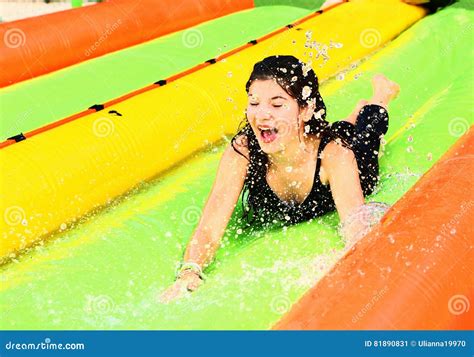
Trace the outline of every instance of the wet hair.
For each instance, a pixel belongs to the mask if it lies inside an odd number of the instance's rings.
[[[326,120],[326,108],[323,100],[319,92],[318,78],[312,68],[295,57],[287,55],[277,55],[268,57],[255,64],[249,79],[246,84],[247,94],[252,83],[256,80],[274,80],[292,97],[296,100],[301,109],[313,102],[315,107],[313,116],[305,125],[305,134],[320,136],[329,129],[329,124]],[[248,171],[242,192],[243,217],[250,224],[257,220],[264,221],[266,216],[272,212],[265,212],[263,199],[260,194],[259,186],[255,180],[266,179],[268,164],[268,155],[261,148],[247,118],[244,118],[237,133],[231,140],[231,144],[235,151],[246,158],[249,162]],[[244,138],[240,144],[246,146],[249,152],[249,158],[241,153],[235,145],[238,138]]]
[[[454,3],[458,1],[456,0],[431,0],[426,3],[419,4],[423,7],[427,9],[430,13],[434,13],[441,9]]]

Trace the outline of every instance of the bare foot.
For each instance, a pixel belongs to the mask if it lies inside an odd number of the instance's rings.
[[[349,122],[355,125],[359,114],[361,109],[366,105],[372,104],[376,104],[381,106],[387,108],[389,102],[397,97],[400,91],[400,86],[395,82],[390,80],[382,74],[376,74],[372,79],[373,93],[373,97],[369,100],[364,99],[359,101],[356,106],[352,113],[346,118],[344,120]]]
[[[375,98],[382,100],[387,103],[397,97],[400,91],[400,86],[395,82],[390,80],[382,74],[377,74],[372,78],[372,82],[374,97]]]
[[[342,3],[345,0],[327,0],[321,5],[320,9],[323,10],[327,8],[336,4]]]

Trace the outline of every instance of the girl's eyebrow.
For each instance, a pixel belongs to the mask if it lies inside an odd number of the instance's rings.
[[[271,100],[280,99],[286,100],[288,99],[280,95],[278,95],[273,97],[272,96]],[[248,93],[248,97],[254,97],[257,99],[259,98],[255,95],[251,93]]]

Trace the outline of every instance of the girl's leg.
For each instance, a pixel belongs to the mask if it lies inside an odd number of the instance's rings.
[[[350,122],[355,125],[362,108],[367,105],[372,104],[381,106],[387,110],[389,102],[394,99],[395,99],[399,92],[400,88],[398,84],[390,80],[382,74],[376,74],[372,79],[373,95],[371,99],[367,100],[360,100],[357,104],[354,110],[345,120]]]
[[[378,183],[379,165],[378,158],[381,140],[381,135],[386,133],[388,129],[388,113],[385,108],[376,104],[364,105],[357,118],[356,129],[356,145],[355,145],[360,175],[362,189],[365,195],[370,194]]]
[[[381,135],[385,134],[388,129],[388,114],[387,109],[389,102],[395,98],[400,90],[398,84],[389,80],[384,75],[377,75],[372,79],[373,95],[370,100],[361,100],[357,105],[354,112],[351,114],[350,119],[355,126],[357,135],[356,146],[357,159],[360,172],[361,185],[365,195],[372,193],[378,183],[379,177],[379,167],[378,156],[380,148]]]

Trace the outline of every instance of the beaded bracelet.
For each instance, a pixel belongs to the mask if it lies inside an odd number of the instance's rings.
[[[202,271],[202,269],[197,263],[191,262],[181,262],[176,272],[176,279],[180,278],[181,274],[186,270],[190,270],[194,272],[198,275],[201,280],[205,280],[205,276]]]

